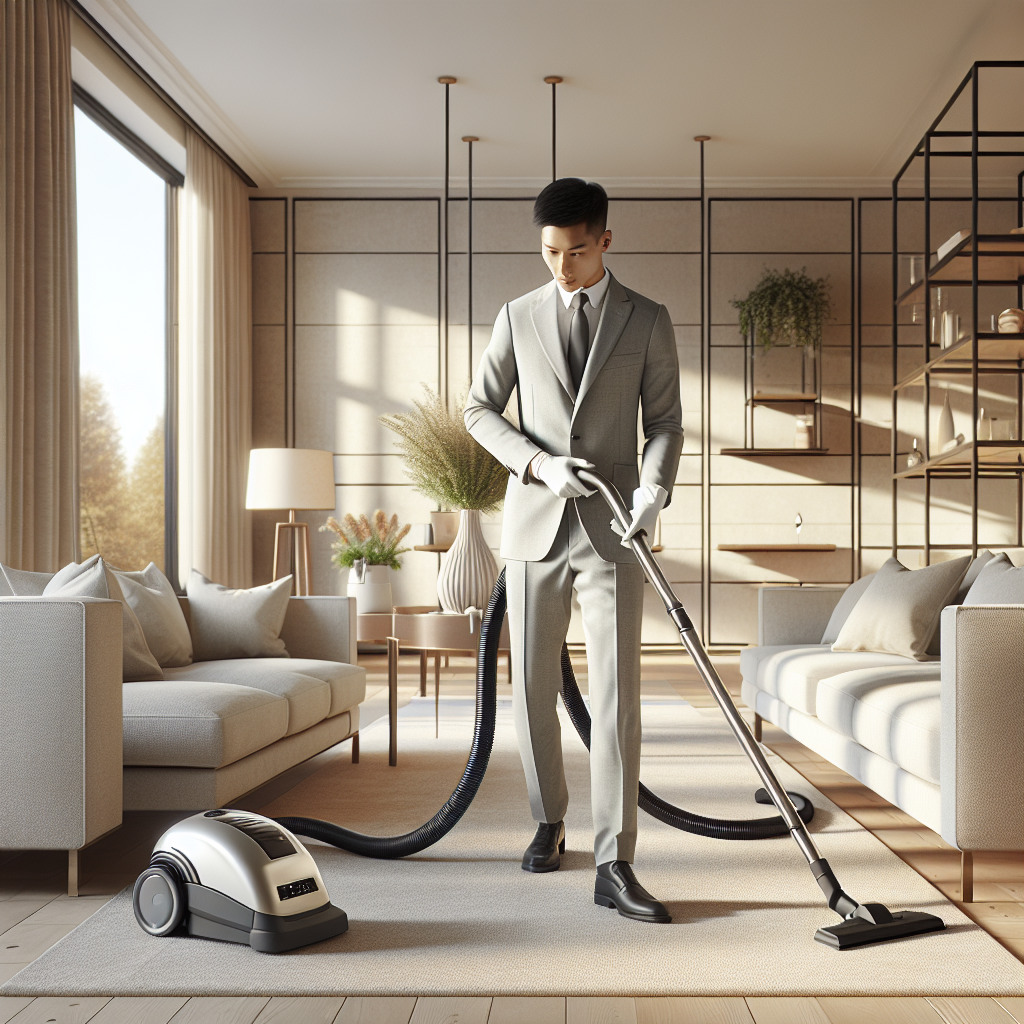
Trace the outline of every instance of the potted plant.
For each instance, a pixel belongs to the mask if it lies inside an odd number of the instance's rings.
[[[823,326],[831,311],[830,289],[827,278],[811,279],[804,268],[798,273],[788,269],[777,271],[766,268],[761,280],[745,299],[732,300],[731,304],[739,311],[739,324],[742,335],[752,335],[765,351],[780,345],[793,345],[815,349],[821,344]]]
[[[501,507],[508,479],[508,470],[474,440],[466,428],[461,412],[464,403],[460,399],[451,410],[439,395],[424,385],[424,400],[413,402],[413,412],[379,417],[381,421],[398,435],[396,446],[404,455],[406,473],[419,491],[445,509],[460,509],[459,530],[442,562],[436,589],[443,611],[461,613],[472,607],[485,609],[497,576],[497,565],[482,533],[480,519],[482,513],[493,513]]]
[[[388,519],[383,510],[377,509],[370,520],[364,513],[358,519],[348,513],[341,524],[332,516],[320,527],[320,531],[332,531],[338,536],[332,545],[332,562],[341,569],[349,572],[347,590],[348,596],[356,598],[359,613],[384,612],[389,614],[392,610],[390,570],[399,570],[402,564],[399,556],[410,549],[398,546],[410,529],[410,525],[400,526],[397,514]]]

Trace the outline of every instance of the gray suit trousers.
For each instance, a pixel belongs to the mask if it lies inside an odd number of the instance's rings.
[[[576,590],[582,612],[587,654],[592,731],[590,762],[596,864],[633,859],[636,842],[640,747],[640,643],[644,574],[638,563],[608,562],[596,553],[580,521],[573,501],[566,506],[552,549],[542,561],[506,561],[506,582],[513,669],[513,707],[519,747],[525,771],[532,815],[537,822],[557,822],[564,818],[568,803],[556,702],[561,680],[560,655],[570,621],[572,589]]]

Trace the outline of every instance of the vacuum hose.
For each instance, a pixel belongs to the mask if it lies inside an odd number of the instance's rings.
[[[415,830],[400,836],[384,837],[365,835],[329,822],[303,817],[282,817],[275,820],[294,834],[314,839],[362,856],[384,859],[395,859],[415,854],[435,844],[457,824],[474,799],[487,769],[495,733],[498,644],[506,609],[505,573],[503,569],[496,583],[481,625],[476,687],[476,709],[473,742],[465,770],[450,797],[430,820]],[[789,829],[781,816],[749,820],[736,820],[705,817],[674,806],[650,791],[641,782],[638,802],[641,809],[667,824],[681,830],[717,839],[759,839],[789,834]],[[591,720],[575,679],[567,648],[563,646],[561,663],[563,702],[573,724],[585,745],[590,748]],[[814,809],[811,803],[797,794],[790,794],[804,822],[811,820]],[[755,798],[760,802],[771,802],[765,791],[759,790]]]

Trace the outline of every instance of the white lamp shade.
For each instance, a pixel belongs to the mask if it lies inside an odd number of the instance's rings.
[[[248,509],[326,510],[335,508],[335,489],[333,455],[330,451],[290,448],[265,448],[251,450],[250,454],[246,503]]]

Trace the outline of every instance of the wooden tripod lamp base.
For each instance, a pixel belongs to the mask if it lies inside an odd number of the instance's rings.
[[[307,523],[296,521],[296,510],[335,510],[335,481],[332,451],[289,448],[272,449],[253,449],[250,454],[246,502],[247,509],[289,510],[288,522],[277,522],[275,530],[272,579],[277,580],[290,572],[294,574],[293,591],[297,596],[309,596],[312,592],[309,528]],[[282,552],[286,553],[287,568],[281,573],[280,564]]]

